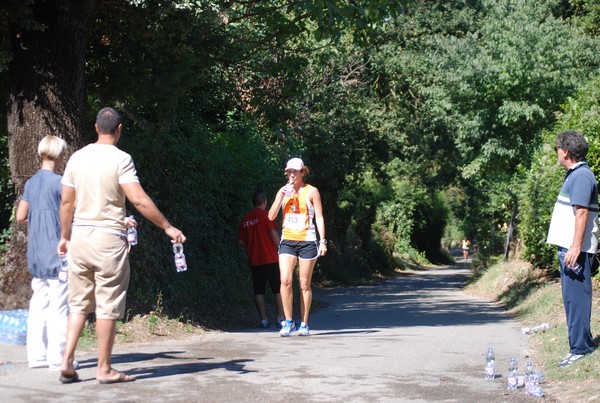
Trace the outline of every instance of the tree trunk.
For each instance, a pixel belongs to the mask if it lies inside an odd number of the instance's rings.
[[[97,5],[97,0],[48,0],[33,2],[33,14],[35,19],[46,26],[45,31],[33,31],[13,32],[12,38],[14,57],[9,67],[9,82],[10,88],[7,106],[9,161],[12,181],[15,187],[15,196],[18,203],[26,182],[40,167],[40,161],[37,155],[37,147],[40,140],[49,134],[61,137],[68,143],[68,154],[81,147],[85,101],[84,94],[84,70],[88,23]],[[31,278],[27,268],[26,255],[26,227],[15,224],[4,266],[0,275],[0,309],[26,308],[31,294],[29,284]]]
[[[518,211],[518,199],[516,195],[507,188],[505,190],[511,197],[513,201],[513,206],[510,223],[507,235],[507,238],[505,246],[504,261],[508,261],[511,243],[512,243],[513,234],[516,223],[516,218]]]

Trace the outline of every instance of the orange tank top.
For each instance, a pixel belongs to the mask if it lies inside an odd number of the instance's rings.
[[[289,197],[284,197],[282,204],[283,215],[282,232],[282,240],[301,241],[316,241],[316,233],[314,221],[314,207],[310,202],[308,196],[312,185],[305,185],[295,192]]]

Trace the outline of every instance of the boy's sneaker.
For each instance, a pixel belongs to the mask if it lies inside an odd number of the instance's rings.
[[[295,330],[295,326],[294,322],[286,320],[287,321],[282,322],[282,327],[279,333],[281,337],[289,337],[292,331]]]
[[[309,336],[309,328],[307,324],[303,322],[302,322],[298,330],[298,336]]]
[[[270,327],[270,323],[269,320],[265,319],[264,319],[260,321],[260,328],[261,328],[265,329]]]

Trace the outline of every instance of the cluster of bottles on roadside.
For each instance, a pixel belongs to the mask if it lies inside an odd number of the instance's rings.
[[[515,390],[522,387],[525,387],[525,392],[533,396],[540,397],[544,396],[544,390],[538,385],[544,381],[544,375],[541,370],[535,369],[531,360],[527,361],[526,367],[524,375],[519,375],[518,368],[518,364],[515,357],[511,357],[508,363],[507,384],[507,388],[510,390]],[[486,354],[486,361],[484,373],[485,379],[492,380],[496,378],[495,354],[493,348],[489,347]]]
[[[187,265],[186,258],[184,252],[182,243],[174,243],[173,246],[174,261],[177,272],[182,272],[187,271]],[[132,225],[127,227],[127,238],[130,245],[133,246],[138,244],[138,234],[137,229]],[[133,214],[129,218],[135,221]]]
[[[4,310],[0,311],[0,343],[17,344],[26,344],[27,336],[27,329],[28,309],[18,309],[14,310]]]

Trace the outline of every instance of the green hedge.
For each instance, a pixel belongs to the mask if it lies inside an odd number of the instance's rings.
[[[524,247],[521,255],[536,267],[556,267],[556,259],[553,249],[545,243],[548,228],[553,207],[564,176],[564,170],[558,165],[554,148],[556,134],[569,129],[577,130],[583,133],[590,145],[587,159],[593,172],[598,176],[600,172],[600,75],[580,89],[576,97],[568,98],[566,103],[562,107],[562,112],[552,130],[544,133],[545,145],[539,148],[534,157],[532,166],[525,176],[521,184],[522,206],[520,216],[521,225],[520,230]]]

